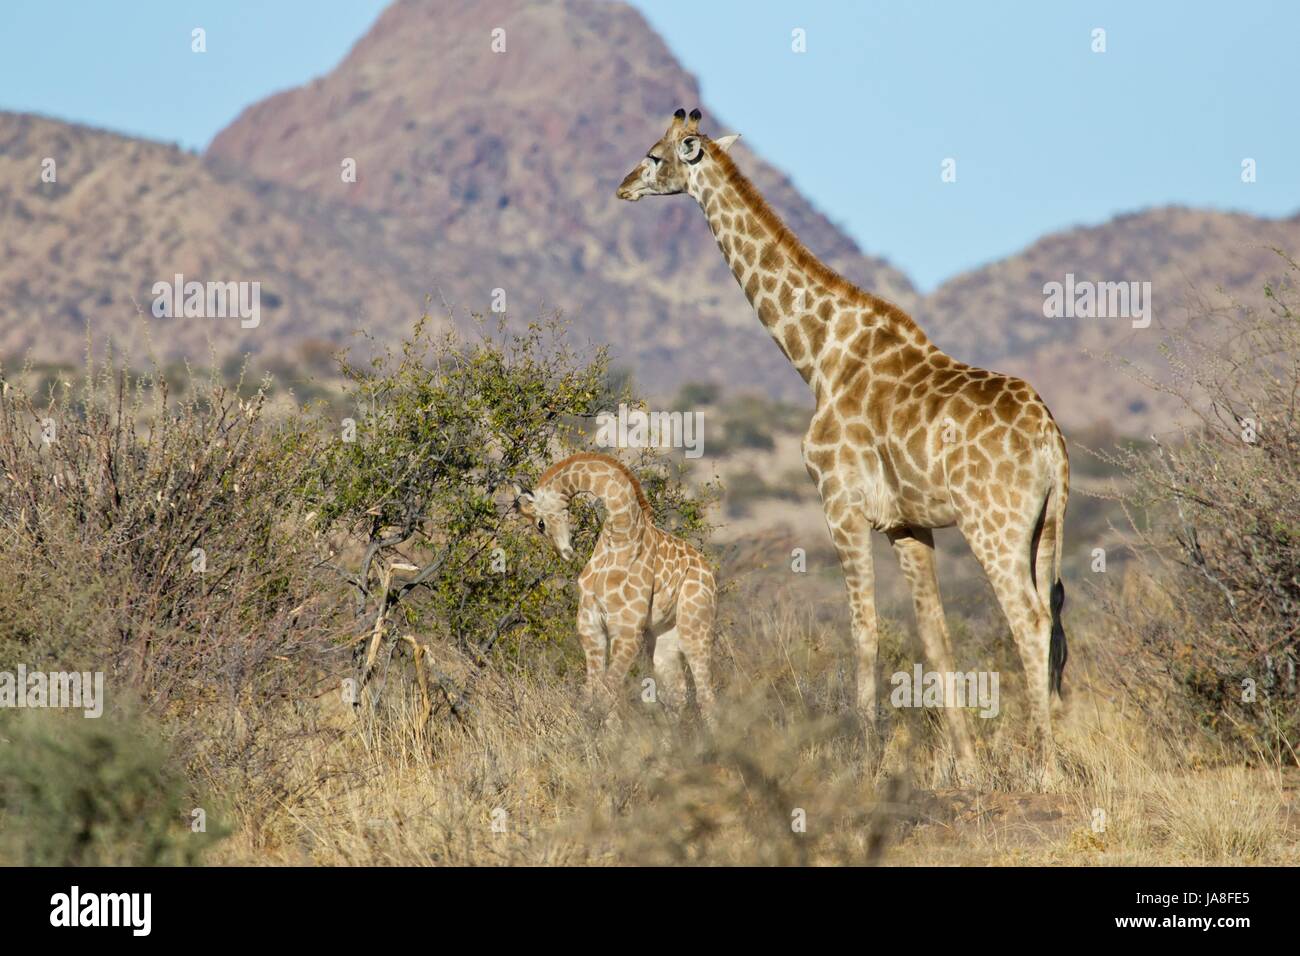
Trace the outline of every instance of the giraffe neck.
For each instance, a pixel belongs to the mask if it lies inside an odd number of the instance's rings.
[[[903,340],[927,349],[932,348],[924,334],[901,309],[860,289],[820,261],[783,222],[725,152],[711,142],[706,145],[707,155],[689,174],[687,191],[702,208],[725,260],[759,318],[805,382],[816,392],[840,370],[845,349],[865,359],[859,334],[868,328],[885,329],[890,340]]]
[[[579,493],[588,493],[600,499],[608,513],[600,534],[616,539],[639,538],[651,524],[650,509],[639,483],[626,467],[615,459],[594,453],[579,453],[554,465],[539,479],[538,488],[550,487],[568,499]]]

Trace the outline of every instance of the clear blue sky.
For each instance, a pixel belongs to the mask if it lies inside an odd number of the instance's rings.
[[[634,0],[688,69],[701,80],[712,133],[739,131],[868,251],[887,257],[926,289],[956,273],[1018,250],[1044,233],[1155,204],[1174,203],[1285,216],[1300,210],[1300,3],[1266,0],[1255,2],[918,2],[702,0]],[[201,148],[248,103],[330,70],[385,6],[383,0],[1,0],[0,5],[0,108],[32,111]],[[195,24],[208,29],[208,55],[191,56],[187,38]],[[1258,182],[1242,184],[1240,163],[1247,156],[1257,161]],[[956,158],[957,183],[940,182],[940,163]],[[1105,28],[1107,53],[1091,52],[1091,30]],[[793,28],[806,30],[807,53],[791,51]]]

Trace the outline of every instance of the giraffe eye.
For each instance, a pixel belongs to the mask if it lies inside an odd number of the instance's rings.
[[[651,154],[647,154],[646,158],[652,161],[655,166],[657,166],[663,162],[662,157],[657,157]]]
[[[539,519],[537,523],[538,530],[544,532],[545,530],[545,521],[540,519]]]

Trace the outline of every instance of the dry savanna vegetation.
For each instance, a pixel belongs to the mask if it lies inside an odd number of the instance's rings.
[[[717,634],[720,720],[708,730],[692,711],[666,714],[648,691],[649,659],[640,662],[611,717],[582,708],[573,580],[600,524],[595,507],[578,507],[575,560],[567,565],[510,513],[510,481],[532,479],[558,453],[591,445],[596,412],[636,397],[597,353],[573,352],[557,324],[541,323],[518,335],[487,325],[460,339],[418,322],[403,347],[358,366],[341,356],[333,383],[308,401],[246,374],[130,372],[109,359],[72,370],[5,368],[0,407],[0,670],[103,671],[107,698],[101,719],[50,710],[0,710],[0,861],[36,863],[449,864],[1300,864],[1300,767],[1296,677],[1300,612],[1300,332],[1290,266],[1262,309],[1218,316],[1215,342],[1170,341],[1168,388],[1191,412],[1182,431],[1154,442],[1075,445],[1076,497],[1066,625],[1072,643],[1065,704],[1057,719],[1061,774],[1042,780],[1025,743],[1023,679],[1005,627],[986,594],[949,604],[958,666],[1002,675],[999,716],[977,719],[979,779],[957,787],[938,710],[892,708],[875,737],[855,714],[845,601],[829,555],[811,548],[806,575],[790,570],[788,537],[718,532],[766,500],[798,502],[807,492],[786,476],[787,409],[720,405],[719,472],[651,449],[628,452],[662,525],[706,547],[724,580]],[[882,621],[884,679],[921,659],[910,617],[888,602]],[[704,389],[680,401],[711,406],[719,400]],[[1093,549],[1103,540],[1109,561],[1099,574]],[[737,473],[755,476],[731,498]],[[786,470],[755,466],[764,453]]]

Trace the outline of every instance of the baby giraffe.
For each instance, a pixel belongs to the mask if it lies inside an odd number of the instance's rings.
[[[577,629],[586,659],[586,694],[589,701],[602,692],[618,693],[647,632],[655,639],[653,658],[658,699],[669,708],[678,704],[683,683],[680,658],[684,656],[694,679],[698,704],[707,721],[711,716],[713,697],[710,674],[711,628],[715,610],[715,578],[703,555],[685,541],[653,526],[651,508],[635,475],[622,462],[601,453],[578,453],[549,466],[532,491],[517,487],[516,509],[547,535],[564,560],[572,558],[568,504],[574,495],[586,492],[602,500],[607,514],[592,555],[578,579],[579,599]]]

